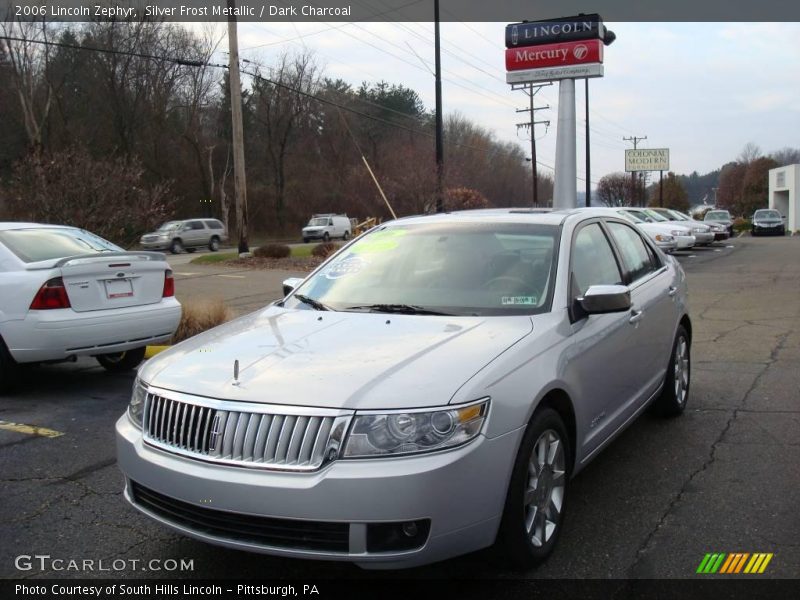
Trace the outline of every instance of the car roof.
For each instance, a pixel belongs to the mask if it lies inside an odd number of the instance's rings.
[[[458,223],[490,222],[501,223],[529,223],[551,225],[561,225],[572,216],[614,216],[614,209],[600,208],[580,208],[555,210],[549,209],[520,207],[522,208],[506,208],[478,209],[438,213],[404,217],[384,224],[418,224],[435,222]]]
[[[0,231],[28,229],[80,229],[76,227],[68,225],[62,225],[44,224],[28,222],[0,222]]]

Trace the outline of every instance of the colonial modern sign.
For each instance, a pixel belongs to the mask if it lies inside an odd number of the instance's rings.
[[[669,171],[669,149],[664,148],[658,149],[631,149],[625,150],[625,170],[628,172],[641,171]]]
[[[507,71],[582,64],[597,63],[603,63],[603,44],[600,39],[582,41],[514,48],[507,49],[505,59]]]
[[[591,14],[546,21],[517,23],[507,25],[505,34],[506,48],[511,48],[548,43],[601,38],[604,32],[601,17],[597,14]]]

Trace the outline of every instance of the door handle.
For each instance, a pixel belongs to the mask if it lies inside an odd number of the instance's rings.
[[[674,297],[676,294],[678,290],[676,286],[670,286],[668,289],[668,294],[670,297]]]
[[[644,314],[642,310],[637,310],[633,309],[635,310],[631,310],[631,315],[629,319],[629,323],[632,324],[637,324],[642,319]]]

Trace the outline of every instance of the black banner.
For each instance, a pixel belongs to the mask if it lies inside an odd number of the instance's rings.
[[[598,14],[590,14],[545,21],[514,23],[506,26],[505,37],[505,43],[507,48],[521,47],[552,43],[602,38],[604,32],[602,20]]]

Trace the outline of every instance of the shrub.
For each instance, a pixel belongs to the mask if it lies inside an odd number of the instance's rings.
[[[277,259],[286,258],[291,255],[291,249],[288,245],[271,243],[259,247],[253,252],[254,256],[262,258],[270,258]]]
[[[733,221],[733,225],[734,231],[746,231],[750,229],[751,223],[749,219],[742,217],[736,217]]]
[[[314,257],[322,258],[326,258],[335,252],[340,246],[336,244],[331,242],[327,242],[316,245],[313,249],[311,253]]]
[[[219,325],[231,319],[233,315],[231,310],[219,299],[213,300],[192,300],[182,303],[182,316],[178,327],[171,341],[175,344]]]

